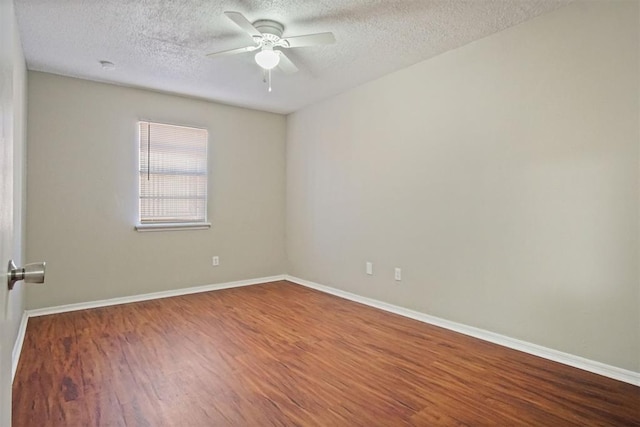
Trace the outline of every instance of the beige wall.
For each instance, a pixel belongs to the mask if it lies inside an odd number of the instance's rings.
[[[637,1],[598,2],[582,1],[383,78],[290,115],[287,124],[287,230],[288,272],[295,276],[634,371],[640,371],[640,322],[638,174],[639,144],[639,14]],[[403,268],[403,281],[394,282],[393,267]],[[374,276],[365,275],[365,261],[374,262]]]
[[[47,284],[30,286],[27,293],[28,308],[45,307],[282,274],[285,268],[284,232],[285,150],[285,116],[220,105],[192,99],[29,71],[29,100],[27,250],[27,259],[47,261]],[[206,127],[210,133],[209,160],[210,172],[208,213],[212,226],[210,230],[173,231],[140,233],[133,230],[137,215],[137,156],[136,121],[141,118],[162,122]],[[220,255],[220,267],[211,267],[211,258]]]

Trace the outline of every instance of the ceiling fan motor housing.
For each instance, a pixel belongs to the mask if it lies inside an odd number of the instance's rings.
[[[284,31],[284,26],[276,21],[268,20],[258,20],[253,23],[253,26],[268,39],[275,41],[277,41],[281,38]],[[270,36],[276,36],[274,37],[268,37]]]

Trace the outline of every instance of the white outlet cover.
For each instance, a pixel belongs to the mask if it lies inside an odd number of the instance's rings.
[[[370,262],[366,262],[366,273],[369,275],[373,275],[373,264]]]

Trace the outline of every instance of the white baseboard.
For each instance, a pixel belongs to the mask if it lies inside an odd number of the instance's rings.
[[[540,357],[634,385],[640,386],[640,373],[624,369],[563,352],[477,328],[454,322],[380,301],[319,284],[292,276],[287,275],[284,279],[294,283],[366,305],[416,320],[460,333]]]
[[[260,284],[281,280],[285,280],[285,275],[272,276],[231,282],[178,289],[137,295],[100,300],[82,303],[78,303],[35,309],[27,310],[28,317],[34,317],[73,311],[110,306],[157,299],[205,292]]]
[[[13,347],[12,356],[12,383],[15,376],[19,360],[25,337],[26,330],[28,321],[28,315],[25,310],[22,315],[21,320],[19,327],[17,336]]]

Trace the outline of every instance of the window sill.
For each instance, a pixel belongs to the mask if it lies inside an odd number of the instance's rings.
[[[134,229],[140,232],[172,231],[191,230],[202,230],[211,228],[211,223],[207,222],[203,222],[201,223],[169,223],[147,224],[136,224]]]

